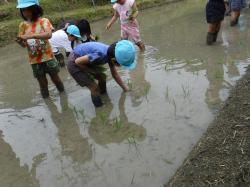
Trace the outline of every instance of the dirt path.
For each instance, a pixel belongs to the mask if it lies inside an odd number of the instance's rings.
[[[231,92],[230,96],[221,109],[217,117],[197,144],[183,164],[176,173],[174,177],[170,180],[166,187],[196,187],[211,186],[240,187],[250,187],[250,96],[250,67],[246,74]]]

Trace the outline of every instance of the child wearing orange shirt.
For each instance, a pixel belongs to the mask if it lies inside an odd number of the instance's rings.
[[[64,86],[61,80],[58,75],[59,69],[58,63],[54,59],[53,52],[48,40],[51,38],[53,28],[49,20],[45,18],[42,18],[43,13],[43,9],[39,5],[38,0],[18,0],[18,4],[17,8],[19,8],[22,18],[25,20],[19,24],[19,34],[16,40],[22,47],[27,48],[29,57],[29,61],[33,70],[34,77],[38,80],[42,97],[45,98],[49,97],[48,82],[47,77],[46,79],[46,74],[49,74],[53,83],[55,84],[59,92],[64,92]]]

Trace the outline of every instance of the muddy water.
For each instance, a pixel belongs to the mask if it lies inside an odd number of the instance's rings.
[[[30,186],[53,187],[126,187],[131,186],[142,187],[162,186],[171,177],[213,119],[220,103],[226,99],[230,90],[238,79],[244,74],[245,68],[250,62],[249,55],[248,22],[250,15],[247,9],[241,18],[239,27],[233,28],[228,28],[228,19],[224,24],[218,44],[212,47],[207,47],[204,43],[206,28],[203,12],[204,3],[197,1],[189,1],[156,8],[143,11],[140,17],[143,38],[147,46],[146,54],[137,54],[138,65],[136,70],[132,72],[121,71],[124,79],[132,89],[132,92],[124,94],[112,79],[108,82],[108,96],[104,97],[105,107],[95,110],[90,100],[90,96],[88,91],[77,86],[64,68],[60,73],[65,83],[67,93],[59,95],[54,86],[50,83],[51,99],[46,101],[40,98],[38,85],[32,77],[32,73],[26,58],[26,52],[15,45],[11,45],[1,49],[0,72],[0,187],[16,186],[25,187]],[[119,38],[119,29],[116,25],[109,34],[103,29],[107,20],[93,24],[94,31],[100,36],[103,41],[110,43]]]

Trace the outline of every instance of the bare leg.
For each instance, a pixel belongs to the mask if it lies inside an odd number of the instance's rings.
[[[209,22],[208,26],[207,41],[207,45],[212,45],[214,41],[214,36],[216,32],[216,28],[217,24],[210,24]]]
[[[216,27],[215,30],[213,43],[214,42],[218,41],[217,40],[218,34],[220,30],[221,26],[221,22],[220,22],[218,23],[217,23],[215,27]]]
[[[42,75],[44,76],[39,76],[41,77],[37,78],[40,88],[40,91],[42,96],[44,99],[49,97],[48,85],[48,81],[47,80],[46,75]]]
[[[98,85],[100,93],[101,94],[106,94],[107,93],[106,80],[106,75],[104,74],[97,74],[99,75],[95,75],[95,77],[98,81]]]
[[[93,83],[92,83],[88,85],[87,86],[91,93],[91,98],[93,103],[95,107],[101,107],[103,104],[101,99],[99,95],[98,86],[94,81]]]
[[[59,92],[64,92],[64,86],[59,76],[57,75],[59,74],[50,74],[50,76],[52,81],[56,86]]]
[[[231,20],[230,25],[233,26],[237,25],[238,24],[238,20],[240,16],[240,10],[238,11],[232,11],[231,16]]]

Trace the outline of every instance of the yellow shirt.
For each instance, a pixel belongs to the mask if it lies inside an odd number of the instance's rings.
[[[40,39],[28,39],[27,42],[27,46],[30,64],[36,64],[45,62],[53,59],[54,57],[51,46],[50,45],[48,40]],[[44,32],[51,31],[53,30],[53,27],[49,20],[45,18],[40,18],[35,22],[29,22],[25,21],[20,24],[19,27],[19,36],[21,35],[36,34],[40,34]]]

